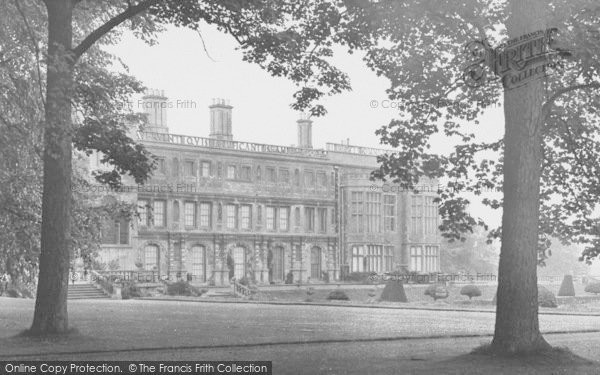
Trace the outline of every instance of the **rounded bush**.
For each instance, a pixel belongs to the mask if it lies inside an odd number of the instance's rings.
[[[350,300],[350,299],[344,291],[340,289],[336,289],[336,290],[331,291],[327,297],[328,300]]]
[[[575,291],[574,286],[573,279],[572,275],[565,275],[558,293],[558,296],[575,296]]]
[[[600,283],[596,283],[591,283],[586,286],[584,290],[584,291],[588,293],[599,294],[600,292]]]
[[[429,296],[433,298],[435,302],[438,299],[444,299],[448,297],[449,293],[446,287],[442,285],[436,284],[432,284],[426,289],[424,294]]]
[[[461,288],[460,293],[462,295],[468,296],[470,301],[473,297],[480,297],[482,294],[481,290],[476,286],[474,285],[466,285]]]
[[[538,305],[542,307],[546,307],[555,308],[557,307],[557,301],[555,295],[549,290],[543,286],[538,286]]]

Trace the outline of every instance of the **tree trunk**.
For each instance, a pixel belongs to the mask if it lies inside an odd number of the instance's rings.
[[[511,354],[543,350],[549,347],[539,331],[537,277],[537,252],[539,217],[539,193],[542,157],[542,130],[543,80],[537,79],[517,88],[505,90],[504,97],[505,124],[504,177],[504,199],[502,225],[502,239],[498,278],[496,323],[492,348],[494,352]],[[510,0],[509,5],[508,33],[511,39],[527,33],[545,28],[543,1],[535,0]]]
[[[72,20],[73,0],[53,0],[46,2],[48,14],[48,52],[44,139],[44,166],[42,208],[41,248],[38,285],[34,317],[30,333],[37,335],[64,333],[68,331],[67,297],[70,260],[70,224],[72,153],[71,138],[71,96],[73,83],[72,34]]]

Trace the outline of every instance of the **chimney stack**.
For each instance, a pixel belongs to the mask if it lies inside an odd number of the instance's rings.
[[[149,89],[142,98],[142,103],[143,109],[147,117],[147,123],[145,130],[149,132],[168,133],[167,120],[167,114],[168,102],[163,90]]]
[[[214,139],[229,140],[233,140],[232,129],[232,106],[230,105],[228,100],[222,99],[213,99],[213,104],[209,106],[210,110],[210,132],[209,137]]]
[[[302,114],[300,119],[297,120],[298,136],[298,148],[312,148],[312,120],[309,119],[309,116]]]

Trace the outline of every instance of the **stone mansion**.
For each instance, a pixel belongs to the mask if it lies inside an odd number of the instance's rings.
[[[167,99],[161,91],[151,91],[143,97],[149,124],[134,136],[159,160],[151,180],[119,198],[137,203],[139,216],[133,224],[123,220],[105,224],[99,261],[124,271],[153,271],[170,279],[181,278],[212,285],[228,285],[232,277],[249,277],[259,284],[282,283],[293,275],[293,282],[317,282],[340,280],[347,273],[372,271],[380,273],[402,269],[421,272],[439,272],[440,243],[437,205],[434,201],[436,186],[417,194],[369,180],[370,172],[377,168],[376,156],[386,151],[346,144],[328,143],[325,149],[312,148],[312,120],[304,118],[297,121],[297,145],[293,147],[246,142],[234,140],[232,130],[232,106],[220,98],[210,105],[210,134],[206,137],[170,134],[166,121]],[[92,155],[90,161],[92,170],[101,167],[99,155]]]

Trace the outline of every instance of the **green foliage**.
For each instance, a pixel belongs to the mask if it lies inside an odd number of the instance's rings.
[[[167,291],[166,291],[168,295],[177,296],[199,296],[203,294],[205,290],[197,288],[192,285],[186,281],[176,281],[178,282],[171,283],[167,285]]]
[[[553,308],[557,307],[557,301],[555,296],[553,293],[543,286],[538,285],[538,305],[542,307],[548,307]]]
[[[596,282],[586,285],[586,286],[584,290],[585,292],[590,293],[596,294],[600,294],[600,282]]]
[[[565,275],[561,284],[558,294],[558,296],[575,296],[575,290],[572,275]]]
[[[481,291],[477,286],[473,285],[466,285],[461,288],[460,293],[462,295],[468,296],[470,301],[473,297],[478,297],[482,295]]]
[[[433,284],[426,288],[426,289],[424,293],[426,295],[432,297],[434,301],[438,300],[439,299],[443,299],[448,298],[449,294],[449,293],[446,287],[442,285],[438,284]]]
[[[335,289],[328,294],[327,299],[328,300],[350,300],[350,299],[344,291],[340,289]]]

